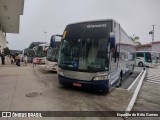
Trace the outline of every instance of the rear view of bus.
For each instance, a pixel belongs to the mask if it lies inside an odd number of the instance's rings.
[[[96,90],[104,92],[108,92],[113,87],[121,85],[121,81],[123,77],[133,71],[134,67],[134,60],[132,57],[133,51],[135,50],[133,44],[130,39],[126,34],[121,28],[120,25],[113,20],[103,20],[99,21],[90,21],[78,23],[71,24],[67,26],[63,34],[61,41],[58,64],[58,76],[59,84],[64,85],[78,87],[87,88]],[[121,49],[121,46],[124,46],[125,49]],[[123,37],[123,40],[120,38]]]

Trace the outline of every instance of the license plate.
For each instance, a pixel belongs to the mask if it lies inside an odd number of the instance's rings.
[[[81,84],[79,83],[73,83],[73,86],[80,87],[81,87]]]

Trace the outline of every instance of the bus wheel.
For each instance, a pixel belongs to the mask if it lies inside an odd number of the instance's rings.
[[[139,67],[143,67],[143,62],[139,62],[138,65]]]
[[[109,89],[105,89],[107,90],[102,90],[101,92],[102,94],[106,94],[109,93]]]
[[[120,74],[120,85],[121,87],[123,76],[123,71],[121,71]]]

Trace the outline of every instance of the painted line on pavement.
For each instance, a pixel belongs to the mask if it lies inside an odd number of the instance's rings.
[[[136,82],[139,78],[143,72],[144,71],[143,69],[134,81],[128,88],[127,90],[131,90],[131,89]]]
[[[132,109],[133,107],[139,92],[142,85],[142,83],[144,79],[146,73],[146,69],[143,73],[143,74],[137,86],[131,99],[129,103],[127,109],[126,107],[125,113],[129,113]],[[129,116],[124,117],[126,118]]]
[[[160,84],[159,82],[151,81],[152,80],[147,80],[147,82],[153,83]]]

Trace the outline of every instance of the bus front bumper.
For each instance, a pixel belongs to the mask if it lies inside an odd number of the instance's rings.
[[[86,88],[90,90],[96,90],[105,92],[109,92],[109,82],[108,78],[107,80],[91,80],[93,81],[81,80],[74,79],[63,77],[65,76],[58,75],[59,84],[69,86],[77,87],[82,88]]]

